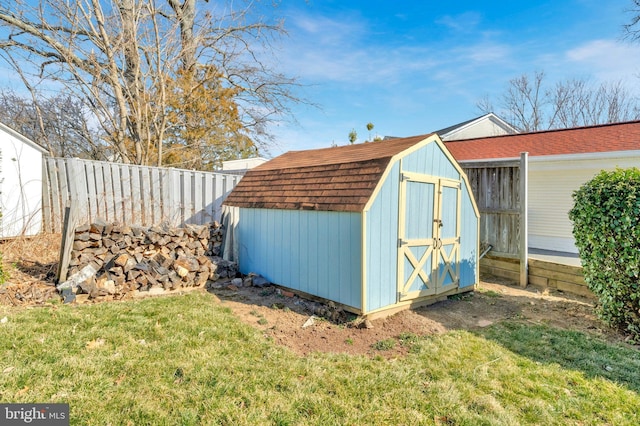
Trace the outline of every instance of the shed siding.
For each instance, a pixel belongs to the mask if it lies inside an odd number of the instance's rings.
[[[454,269],[459,272],[460,287],[468,289],[478,282],[478,216],[470,191],[463,183],[459,191],[455,186],[463,177],[460,169],[435,137],[426,140],[417,138],[397,141],[391,150],[387,144],[369,145],[373,152],[364,147],[345,151],[353,161],[357,160],[375,166],[375,173],[369,173],[366,196],[360,192],[343,165],[353,163],[334,163],[336,156],[328,155],[339,150],[320,150],[305,154],[291,153],[248,174],[254,177],[278,175],[296,157],[303,161],[283,184],[298,192],[283,202],[307,207],[313,210],[283,209],[281,204],[255,206],[248,189],[228,203],[240,206],[237,232],[239,268],[243,274],[257,273],[274,283],[311,295],[337,302],[365,314],[407,304],[415,297],[424,297],[427,292],[414,292],[406,299],[400,300],[398,279],[400,256],[398,238],[401,225],[404,233],[424,246],[415,245],[414,257],[420,258],[430,244],[434,229],[434,215],[441,213],[446,220],[445,235],[456,236],[459,225],[461,240],[455,259],[462,262]],[[434,291],[453,292],[452,278],[457,275],[441,270],[435,281]],[[321,192],[328,202],[303,202],[312,191]],[[360,209],[353,211],[327,208],[328,205],[350,203]],[[266,184],[256,177],[254,184],[253,192]],[[349,196],[339,197],[331,191],[348,190]],[[454,257],[452,242],[446,242],[451,247],[443,259]],[[274,190],[265,187],[266,197],[277,197]],[[446,275],[450,281],[439,284],[439,278]],[[428,274],[437,267],[427,265]],[[402,172],[410,179],[401,182]],[[402,209],[406,210],[406,216],[400,217]],[[401,191],[405,196],[400,207]],[[442,188],[442,196],[438,195],[437,188]],[[334,181],[334,176],[344,180]],[[316,180],[320,175],[325,181]]]
[[[361,217],[360,213],[319,211],[304,211],[241,208],[238,231],[239,251],[239,266],[242,273],[247,274],[251,272],[260,274],[273,283],[331,300],[357,309],[361,309]]]
[[[625,168],[636,167],[640,164],[640,156],[619,156],[621,157],[593,160],[535,161],[530,161],[529,170],[529,246],[535,248],[563,251],[577,253],[572,232],[573,226],[568,217],[568,212],[573,206],[572,193],[602,170],[613,170],[617,167]]]
[[[455,180],[460,179],[460,174],[453,164],[448,158],[436,142],[432,142],[403,158],[402,163],[403,171],[418,173],[428,175],[441,177]]]
[[[366,254],[366,275],[367,279],[366,290],[367,294],[366,309],[370,311],[395,304],[397,300],[397,285],[395,285],[397,277],[397,259],[398,251],[397,244],[398,238],[399,164],[396,161],[371,206],[371,210],[367,213],[366,234],[367,249]]]
[[[476,215],[471,199],[472,196],[463,181],[461,188],[462,192],[461,197],[461,224],[460,257],[460,288],[471,286],[479,282],[477,259],[479,255],[478,250],[478,227],[479,219]]]

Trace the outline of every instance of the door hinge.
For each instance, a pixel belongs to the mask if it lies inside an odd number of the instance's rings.
[[[398,248],[401,248],[403,246],[408,244],[409,243],[401,238],[399,238],[398,241]]]

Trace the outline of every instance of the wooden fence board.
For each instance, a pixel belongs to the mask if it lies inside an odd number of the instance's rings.
[[[140,195],[139,193],[140,207],[140,224],[147,226],[152,221],[153,213],[150,208],[150,203],[151,197],[153,193],[153,188],[151,182],[151,170],[139,169],[140,177],[139,183],[139,187]]]
[[[152,197],[150,201],[149,207],[152,211],[151,218],[151,224],[161,223],[163,217],[168,217],[168,206],[170,203],[169,197],[168,174],[168,170],[163,170],[155,168],[151,170]],[[157,204],[152,200],[159,200],[160,208],[158,209],[154,208]]]
[[[43,184],[43,231],[49,233],[56,232],[52,226],[54,219],[52,216],[53,214],[52,194],[49,185]],[[49,171],[49,165],[47,161],[43,161],[43,182],[48,181]]]
[[[115,221],[115,214],[113,202],[113,184],[112,179],[111,168],[109,164],[101,164],[100,170],[102,174],[103,180],[102,192],[101,196],[105,207],[105,219],[108,221]]]
[[[215,179],[214,186],[214,192],[216,200],[223,199],[224,199],[225,195],[224,194],[224,186],[223,188],[224,181],[223,177],[218,177]],[[221,210],[221,205],[216,202],[213,208],[216,213]]]
[[[99,164],[95,164],[93,165],[95,181],[96,203],[96,217],[108,220],[107,214],[106,193],[106,189],[104,181],[104,173],[103,168],[101,163]]]
[[[122,211],[123,223],[135,223],[133,220],[133,212],[131,182],[131,169],[125,165],[120,165],[119,169],[120,171],[120,182],[122,198]]]
[[[87,200],[89,215],[89,217],[99,217],[98,198],[95,173],[96,174],[94,165],[89,163],[85,163],[85,168],[87,187]]]
[[[204,213],[205,209],[205,197],[203,196],[203,192],[205,185],[205,176],[201,173],[197,173],[194,177],[194,205],[195,209],[194,222],[197,223],[204,220],[205,215]]]
[[[520,217],[521,213],[520,204],[520,169],[519,162],[509,161],[510,162],[461,163],[463,169],[467,175],[481,216],[480,232],[482,245],[492,245],[492,253],[509,256],[518,255],[520,251]]]
[[[131,222],[134,223],[144,225],[143,221],[141,197],[141,191],[142,191],[140,179],[140,170],[133,168],[130,175],[130,191],[131,195],[132,217]]]
[[[189,171],[182,171],[181,201],[183,207],[181,220],[190,224],[195,212],[193,200],[193,185],[194,173]]]
[[[64,220],[65,208],[67,204],[70,199],[69,191],[69,187],[67,181],[67,175],[66,164],[62,161],[57,161],[54,168],[55,178],[57,187],[60,192],[59,200],[60,204],[58,208],[59,213],[58,220]]]
[[[123,201],[122,186],[122,179],[120,165],[112,162],[111,167],[111,177],[113,188],[112,197],[112,201],[114,216],[118,218],[114,221],[120,221],[126,224],[126,219],[124,205]]]
[[[44,194],[48,201],[43,203],[44,229],[53,232],[61,232],[63,225],[65,207],[72,199],[77,223],[101,219],[148,226],[167,222],[173,226],[181,226],[186,223],[201,224],[220,219],[222,202],[239,180],[241,176],[218,173],[141,166],[74,159],[46,158],[44,166]]]
[[[85,166],[80,160],[74,159],[73,167],[71,171],[74,178],[74,183],[72,186],[72,193],[75,193],[75,203],[77,210],[76,221],[89,221],[90,215],[90,207],[88,201],[87,176]]]
[[[203,189],[202,194],[204,207],[202,220],[207,221],[214,221],[214,184],[215,178],[214,176],[204,175],[203,180]]]

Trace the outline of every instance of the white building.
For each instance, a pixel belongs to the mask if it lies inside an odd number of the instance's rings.
[[[506,135],[514,134],[518,133],[517,129],[512,126],[508,123],[492,113],[488,113],[484,115],[437,131],[436,132],[444,142],[451,141],[484,137]]]
[[[529,152],[528,197],[528,240],[530,248],[574,253],[578,253],[572,233],[573,225],[567,214],[573,206],[572,193],[602,170],[611,171],[620,168],[640,167],[640,121],[630,122],[493,137],[446,142],[447,147],[458,161],[464,165],[469,163],[511,160],[518,160],[522,152]]]
[[[2,214],[0,221],[0,238],[34,235],[40,232],[42,225],[42,156],[47,152],[34,142],[0,122],[0,210]]]
[[[246,171],[258,166],[268,161],[267,159],[260,157],[252,158],[234,160],[224,161],[222,163],[222,171],[228,173],[244,174]]]

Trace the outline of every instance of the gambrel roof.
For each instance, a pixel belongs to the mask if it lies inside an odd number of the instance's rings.
[[[640,121],[629,122],[527,133],[454,141],[445,142],[446,146],[457,161],[508,159],[518,158],[522,152],[528,152],[530,156],[566,155],[640,150]]]
[[[394,156],[427,139],[430,135],[418,136],[321,149],[288,152],[248,171],[224,202],[227,205],[250,208],[305,210],[344,211],[358,212],[363,210]]]

